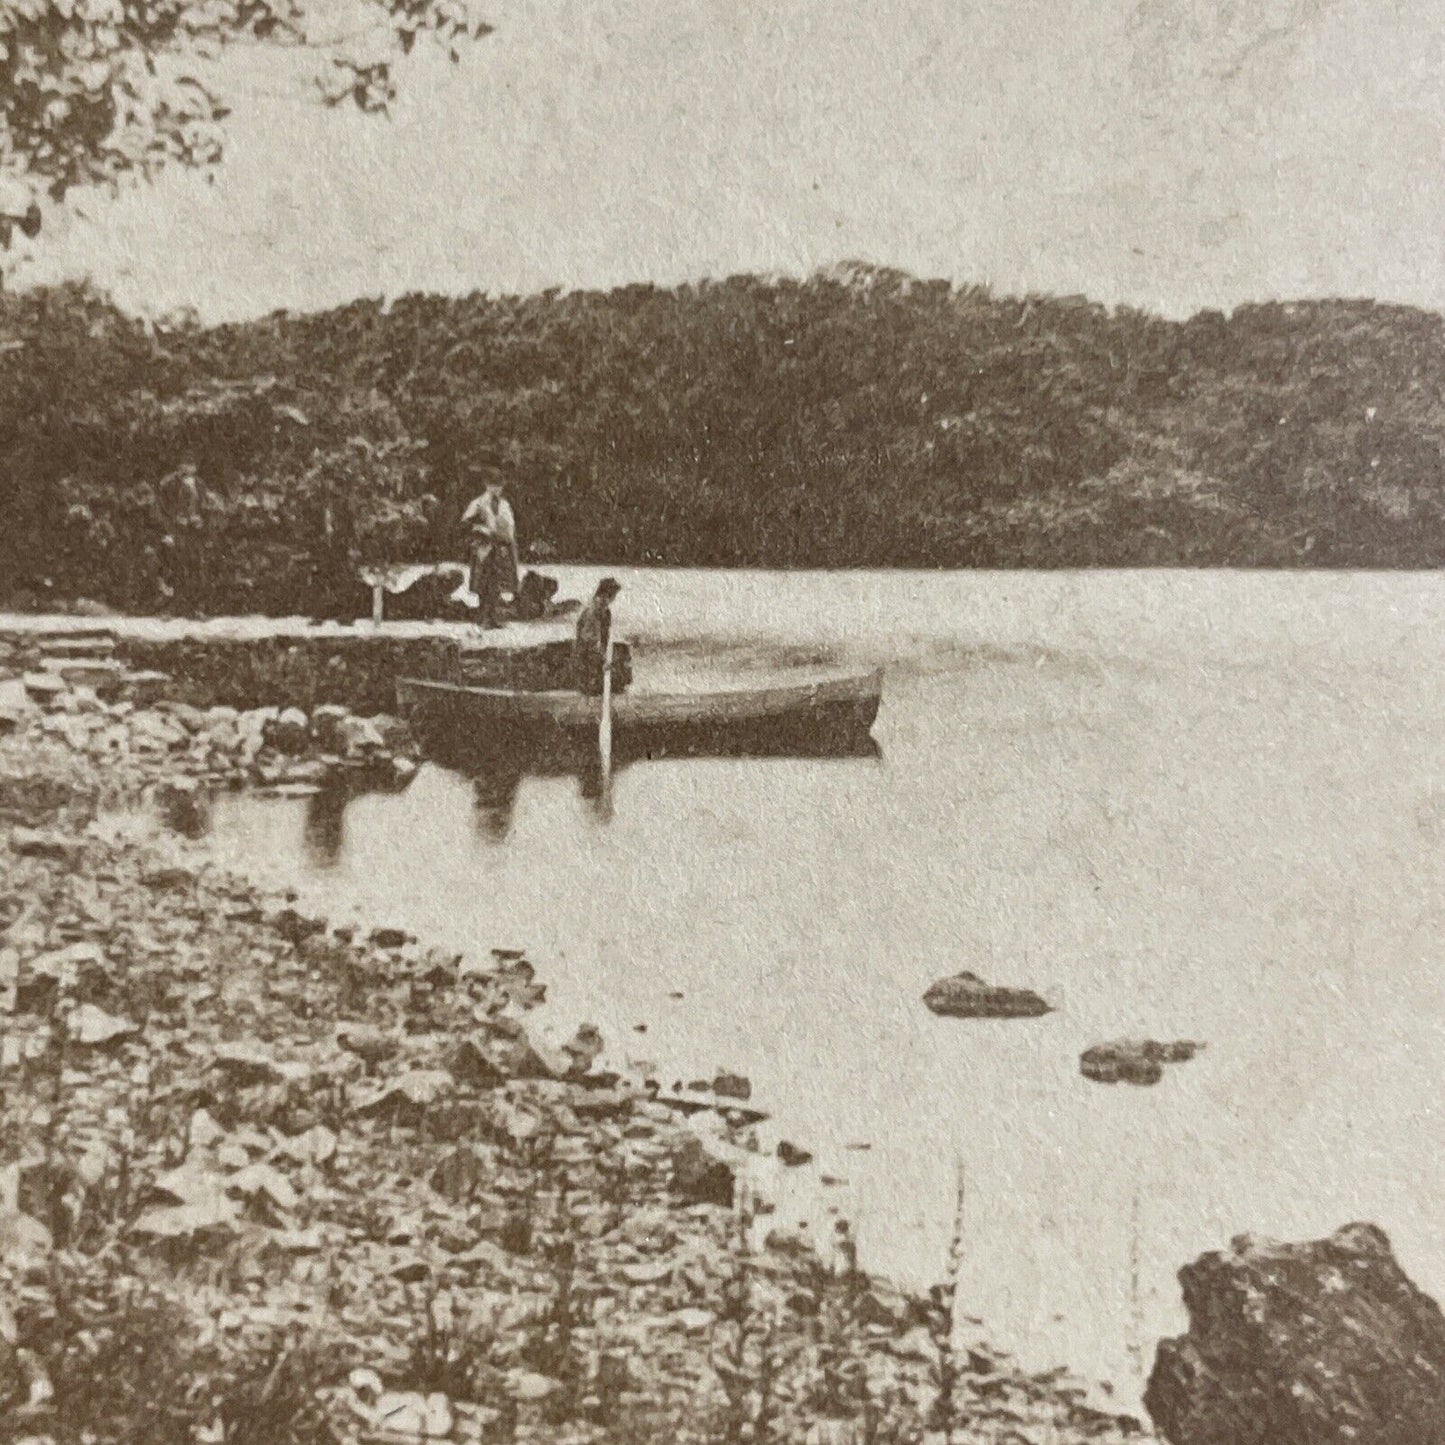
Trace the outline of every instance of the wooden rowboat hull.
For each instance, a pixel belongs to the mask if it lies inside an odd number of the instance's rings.
[[[628,692],[612,699],[613,749],[627,757],[748,749],[833,752],[872,750],[869,735],[881,701],[882,671],[733,690],[687,693]],[[429,744],[464,745],[488,750],[519,746],[548,749],[596,748],[601,700],[566,691],[525,692],[467,686],[423,679],[402,678],[397,682],[398,708]]]

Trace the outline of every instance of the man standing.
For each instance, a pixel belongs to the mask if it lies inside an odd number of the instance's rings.
[[[505,483],[499,475],[488,474],[483,492],[471,501],[463,512],[462,521],[471,528],[472,542],[470,587],[478,598],[482,625],[487,628],[501,627],[501,599],[504,592],[515,593],[518,586],[518,554],[514,513],[505,496]]]
[[[574,673],[578,691],[586,695],[601,696],[602,685],[612,624],[611,604],[620,591],[620,583],[608,576],[599,583],[593,597],[579,615],[574,646]]]

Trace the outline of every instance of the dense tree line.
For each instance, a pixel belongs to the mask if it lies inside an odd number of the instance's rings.
[[[543,555],[604,561],[759,566],[1436,565],[1445,560],[1445,321],[1434,313],[1367,302],[1270,303],[1178,322],[1074,299],[993,297],[987,292],[855,265],[800,281],[741,277],[692,285],[500,298],[415,296],[206,329],[188,320],[149,326],[80,286],[0,295],[0,461],[6,521],[0,548],[7,590],[21,600],[84,596],[131,608],[326,610],[354,602],[357,564],[461,554],[455,519],[477,465],[500,465],[512,479],[524,535]]]

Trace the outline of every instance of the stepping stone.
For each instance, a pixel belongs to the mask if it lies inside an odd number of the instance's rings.
[[[49,658],[71,657],[82,658],[93,658],[108,657],[114,653],[116,644],[112,633],[76,633],[70,634],[49,636],[42,639],[40,645],[42,653]]]
[[[41,703],[51,703],[70,690],[64,679],[49,672],[28,672],[23,675],[23,683],[28,696]]]

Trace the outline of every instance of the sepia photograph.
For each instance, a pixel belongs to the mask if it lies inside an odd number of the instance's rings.
[[[1445,1445],[1445,428],[1445,6],[1405,0],[0,0],[0,1445]]]

